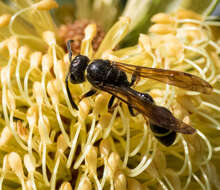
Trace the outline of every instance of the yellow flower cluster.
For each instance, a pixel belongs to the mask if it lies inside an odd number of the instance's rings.
[[[219,99],[220,91],[219,77],[220,69],[219,55],[220,51],[218,39],[212,26],[219,24],[205,19],[191,11],[181,10],[171,14],[158,13],[151,18],[154,23],[149,30],[149,34],[141,34],[138,42],[135,46],[119,49],[119,43],[129,31],[130,21],[128,17],[122,17],[110,28],[97,51],[93,50],[92,41],[96,34],[96,24],[91,24],[86,27],[84,40],[82,40],[80,54],[88,56],[91,60],[101,58],[136,65],[177,70],[191,73],[200,77],[207,81],[214,87],[212,95],[204,95],[157,82],[149,79],[142,79],[135,85],[135,89],[142,92],[149,92],[157,104],[168,108],[176,117],[197,129],[197,133],[193,135],[186,135],[178,134],[176,141],[172,146],[166,147],[160,144],[154,137],[145,119],[140,113],[132,118],[125,103],[114,103],[114,110],[108,111],[109,94],[101,91],[95,96],[81,100],[80,97],[92,87],[88,82],[76,85],[70,84],[70,91],[80,110],[74,110],[68,97],[64,81],[69,67],[68,55],[58,43],[56,35],[57,29],[48,11],[58,6],[54,0],[45,0],[36,2],[29,0],[17,0],[8,4],[0,1],[0,75],[1,79],[0,92],[0,132],[0,189],[17,189],[30,190],[52,189],[69,190],[73,189],[84,190],[96,189],[135,190],[160,189],[166,190],[199,189],[219,188],[219,179],[217,173],[220,169],[218,165],[220,148],[219,134],[220,126],[220,103]]]

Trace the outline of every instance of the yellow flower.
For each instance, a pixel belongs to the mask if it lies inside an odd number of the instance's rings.
[[[219,184],[218,173],[218,167],[220,147],[219,138],[220,121],[219,114],[220,108],[219,59],[218,55],[220,51],[218,37],[210,25],[220,25],[190,11],[179,10],[171,14],[160,13],[151,18],[154,23],[149,30],[149,34],[141,34],[136,45],[120,49],[119,44],[129,32],[130,22],[130,17],[122,17],[109,29],[97,50],[93,49],[92,42],[97,32],[97,25],[93,23],[87,25],[84,30],[85,35],[81,43],[80,54],[87,56],[91,59],[107,59],[124,63],[149,67],[170,69],[188,72],[204,79],[214,87],[212,95],[206,95],[163,84],[153,80],[141,78],[134,88],[141,92],[148,92],[154,99],[157,105],[166,107],[179,119],[197,129],[197,134],[187,135],[178,134],[177,138],[172,146],[166,147],[158,142],[145,119],[141,113],[132,118],[125,103],[116,102],[113,110],[108,110],[109,94],[103,91],[91,97],[83,99],[79,98],[92,87],[87,81],[81,84],[69,84],[72,96],[78,106],[79,110],[73,109],[66,90],[65,81],[69,66],[68,52],[60,45],[57,35],[57,27],[48,11],[59,6],[54,0],[33,1],[29,0],[18,0],[8,3],[0,2],[0,74],[1,78],[0,95],[0,124],[1,128],[0,149],[1,170],[0,175],[0,188],[13,189],[70,189],[130,189],[205,189],[218,188]]]

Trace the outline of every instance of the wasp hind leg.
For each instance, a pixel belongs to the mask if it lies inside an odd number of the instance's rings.
[[[136,84],[139,80],[139,77],[134,73],[133,72],[131,79],[130,84],[129,82],[129,87],[131,87],[135,85],[135,82]],[[128,104],[128,109],[132,117],[133,116],[137,116],[138,114],[139,113],[134,113],[134,111],[131,105]]]
[[[136,84],[139,80],[139,77],[134,73],[133,72],[131,79],[130,84],[129,82],[129,87],[133,86],[135,83],[136,81]]]
[[[136,74],[134,73],[133,72],[131,79],[130,84],[129,82],[129,87],[133,86],[137,80],[138,78]],[[134,113],[134,111],[131,105],[130,104],[126,105],[128,106],[128,109],[131,115],[131,116],[135,116],[138,114]]]
[[[134,74],[132,74],[131,82],[129,83],[129,87],[133,86],[137,79],[137,76]]]
[[[141,95],[142,100],[145,101],[150,101],[150,102],[154,103],[154,101],[152,97],[147,93],[140,93]],[[129,112],[130,112],[131,116],[137,116],[138,114],[138,112],[135,113],[134,110],[130,104],[127,104]]]
[[[134,86],[139,82],[140,78],[135,72],[132,74],[131,80],[129,84],[129,87]]]
[[[130,104],[126,105],[128,106],[128,109],[132,117],[133,116],[134,117],[138,115],[138,112],[135,113],[133,108]]]

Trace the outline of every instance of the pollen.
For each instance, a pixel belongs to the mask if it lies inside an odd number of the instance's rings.
[[[38,10],[45,10],[43,11],[48,10],[55,8],[58,8],[58,3],[57,5],[56,1],[52,0],[43,0],[38,3],[36,4],[35,5]]]
[[[0,28],[8,25],[10,21],[11,17],[11,15],[9,14],[4,14],[0,16]]]
[[[63,47],[66,47],[66,42],[71,39],[71,40],[75,41],[72,44],[72,52],[73,50],[74,54],[78,54],[80,53],[81,45],[83,39],[85,35],[85,28],[90,24],[94,23],[94,22],[86,20],[78,20],[74,22],[69,24],[63,25],[60,26],[57,33],[61,43]],[[105,35],[105,33],[101,26],[97,25],[97,31],[95,36],[92,41],[92,46],[95,51],[97,50]]]

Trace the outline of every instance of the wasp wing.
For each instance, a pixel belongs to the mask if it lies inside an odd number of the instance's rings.
[[[159,68],[154,68],[139,66],[131,65],[118,62],[112,62],[112,64],[116,65],[118,68],[126,72],[134,74],[138,76],[152,79],[168,84],[182,88],[189,90],[196,91],[207,94],[210,94],[212,91],[212,86],[207,82],[199,77],[192,75],[188,73],[172,70],[161,69]]]
[[[130,105],[135,109],[141,113],[149,118],[151,122],[161,127],[178,132],[186,134],[191,134],[195,132],[195,129],[179,120],[175,118],[169,110],[164,107],[161,107],[156,105],[142,96],[143,93],[140,93],[128,87],[120,87],[107,84],[108,85],[101,85],[96,87],[111,94],[115,96],[124,102]]]

